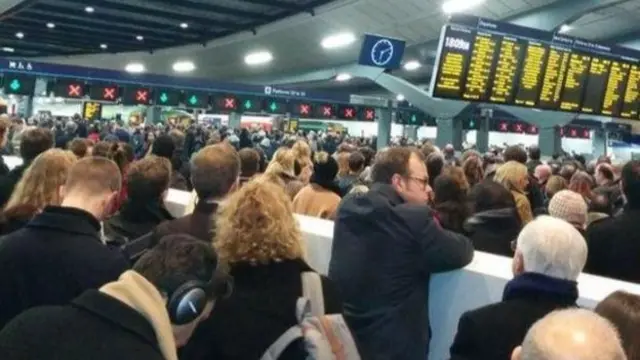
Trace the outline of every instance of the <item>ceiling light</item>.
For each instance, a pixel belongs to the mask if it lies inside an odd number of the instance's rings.
[[[195,65],[193,62],[189,61],[178,61],[173,64],[173,70],[176,72],[190,72],[194,70],[195,70]]]
[[[403,94],[399,94],[396,96],[396,100],[399,101],[403,101],[405,100],[405,96]]]
[[[462,12],[466,11],[475,7],[485,2],[485,0],[448,0],[443,3],[442,8],[445,13],[450,14]]]
[[[326,49],[331,49],[343,47],[352,43],[357,39],[353,33],[345,32],[346,33],[341,33],[329,36],[324,38],[321,43],[321,46]]]
[[[267,63],[271,61],[272,61],[273,57],[271,53],[267,51],[258,51],[260,52],[251,53],[245,56],[244,60],[247,65],[258,65]]]
[[[130,63],[126,65],[125,70],[126,71],[130,73],[141,73],[145,71],[146,70],[144,64],[140,63]]]
[[[53,23],[50,22],[46,24],[47,28],[51,29],[55,28],[56,25]]]
[[[14,48],[10,47],[2,47],[1,49],[3,50],[1,51],[13,53],[15,50]]]
[[[143,41],[144,39],[145,38],[141,35],[137,35],[136,38],[138,41]]]
[[[108,45],[106,44],[100,44],[100,48],[103,49],[107,49],[108,47]]]
[[[16,37],[20,39],[24,38],[24,33],[22,32],[17,32],[15,35]]]
[[[85,7],[85,11],[88,13],[92,13],[96,10],[92,7],[90,6],[86,6],[88,7]]]
[[[412,71],[416,70],[421,67],[421,66],[420,62],[413,60],[404,64],[404,69],[408,71]]]
[[[572,28],[570,25],[564,24],[560,26],[559,33],[565,33],[569,32]]]
[[[189,27],[188,23],[183,22],[183,23],[180,24],[180,27],[183,29],[187,29]]]
[[[351,79],[353,77],[350,74],[346,73],[341,73],[336,76],[336,81],[347,81]]]

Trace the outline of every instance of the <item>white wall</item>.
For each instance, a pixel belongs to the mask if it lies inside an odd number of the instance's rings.
[[[35,98],[33,106],[33,112],[34,116],[39,111],[50,111],[53,116],[65,116],[70,117],[76,114],[82,114],[82,101],[72,102],[73,101],[59,102],[55,102],[55,99],[51,102],[46,102],[53,100],[48,98]],[[126,106],[114,104],[109,104],[103,103],[102,112],[102,118],[111,118],[115,117],[117,113],[121,114],[123,119],[127,119],[129,114],[133,111],[140,108],[136,106]]]
[[[526,146],[537,145],[538,143],[538,135],[533,135],[513,133],[492,132],[489,132],[489,145],[501,146],[505,143],[509,145],[515,145],[522,144]],[[577,153],[586,153],[588,154],[593,152],[593,147],[591,139],[562,138],[562,147],[565,151],[569,152],[573,151]],[[467,143],[476,143],[477,137],[475,129],[467,132],[466,139]]]

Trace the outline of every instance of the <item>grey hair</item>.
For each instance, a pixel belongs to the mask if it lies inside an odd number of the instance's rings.
[[[587,257],[587,244],[582,235],[571,225],[563,220],[547,216],[540,216],[525,226],[518,236],[516,252],[522,255],[525,271],[543,274],[552,277],[567,280],[575,281],[583,270]]]
[[[586,360],[626,360],[626,356],[616,329],[609,321],[589,310],[583,309],[566,309],[553,312],[534,323],[527,333],[523,341],[519,360],[555,360],[572,358]]]

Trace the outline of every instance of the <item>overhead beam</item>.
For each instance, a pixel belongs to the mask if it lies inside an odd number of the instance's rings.
[[[280,2],[276,0],[239,0],[246,3],[247,3],[265,6],[268,7],[277,8],[286,10],[295,11],[301,12],[306,10],[304,7],[296,4]]]
[[[182,7],[186,9],[196,10],[228,15],[234,16],[240,18],[245,18],[261,20],[265,18],[265,15],[259,12],[248,11],[230,8],[219,5],[191,1],[189,0],[182,0],[178,3],[173,0],[151,0],[146,3],[158,3],[170,5],[172,7]],[[268,0],[272,2],[274,0]]]

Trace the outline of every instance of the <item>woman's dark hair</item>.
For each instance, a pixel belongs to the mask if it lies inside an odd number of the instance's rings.
[[[100,141],[94,146],[92,154],[94,156],[104,157],[113,160],[117,164],[123,175],[127,165],[134,160],[134,152],[132,146],[123,142],[116,142]]]
[[[616,291],[608,296],[597,305],[595,309],[596,313],[610,321],[616,328],[622,341],[623,347],[629,360],[640,360],[640,296],[622,291]]]
[[[467,204],[467,190],[461,186],[459,179],[450,174],[444,174],[439,176],[435,179],[433,188],[435,195],[434,201],[435,205],[434,207],[438,214],[443,227],[449,230],[462,233],[464,222],[469,215],[469,210]]]
[[[468,196],[469,207],[472,214],[485,211],[507,208],[515,208],[516,206],[513,196],[505,187],[491,180],[485,180],[480,183],[472,187]]]
[[[441,173],[444,166],[444,160],[443,156],[439,153],[431,153],[426,160],[426,164],[427,170],[429,177],[429,184],[433,189],[435,180]]]

